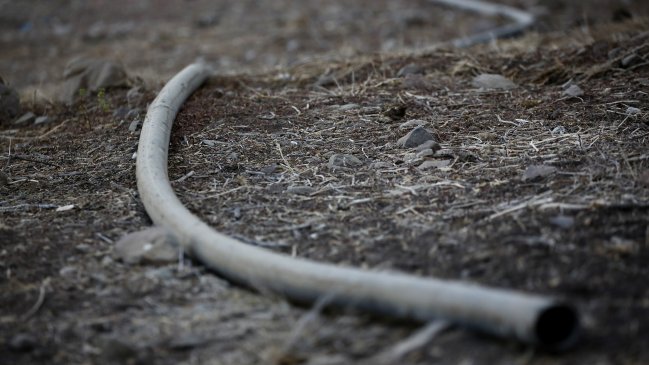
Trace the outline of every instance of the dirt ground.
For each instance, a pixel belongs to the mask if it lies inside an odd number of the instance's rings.
[[[0,167],[9,179],[0,185],[0,364],[383,364],[649,364],[649,224],[649,30],[648,7],[641,1],[507,1],[540,15],[539,25],[525,37],[462,50],[444,48],[413,56],[414,49],[486,29],[504,22],[433,5],[425,1],[205,1],[154,2],[62,1],[0,1],[0,75],[21,91],[24,109],[54,120],[41,126],[0,125]],[[151,225],[138,196],[134,168],[139,131],[130,129],[167,78],[200,56],[213,63],[219,73],[189,99],[175,122],[168,167],[173,186],[183,203],[217,230],[271,250],[327,262],[460,280],[567,298],[579,308],[584,333],[577,347],[555,354],[455,327],[395,361],[380,356],[417,332],[421,326],[348,311],[319,312],[230,284],[188,258],[168,265],[128,265],[115,258],[113,247],[118,238]],[[65,63],[77,56],[106,58],[122,62],[137,85],[143,84],[142,98],[127,101],[128,87],[82,96],[72,106],[52,102]],[[422,152],[397,146],[397,140],[419,124],[432,131],[442,149]],[[471,81],[479,73],[500,73],[519,85],[511,90],[478,90]],[[337,154],[354,155],[360,162],[354,169],[331,168],[330,159]],[[567,81],[579,86],[584,93],[573,98],[564,94]],[[125,118],[115,113],[121,106],[138,111]],[[623,66],[621,61],[634,53],[638,61]]]

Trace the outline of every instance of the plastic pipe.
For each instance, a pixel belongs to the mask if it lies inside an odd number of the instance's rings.
[[[513,20],[513,23],[492,29],[488,31],[457,39],[451,42],[453,46],[463,48],[482,43],[488,42],[495,39],[514,36],[522,32],[534,24],[535,18],[532,14],[507,5],[497,4],[476,0],[429,0],[430,2],[473,12],[488,16],[493,16],[500,15]]]
[[[188,211],[175,195],[168,179],[167,166],[168,147],[173,120],[183,102],[211,73],[204,64],[192,64],[173,77],[164,87],[149,107],[140,137],[137,158],[137,183],[141,199],[151,219],[158,225],[166,227],[176,235],[185,250],[207,266],[230,280],[262,291],[269,290],[299,302],[313,303],[324,297],[337,306],[359,308],[378,314],[421,321],[442,319],[500,336],[512,337],[524,342],[552,348],[563,348],[571,344],[576,336],[578,328],[577,314],[571,306],[551,298],[524,294],[507,290],[493,289],[467,283],[424,278],[389,272],[377,272],[319,263],[272,252],[262,248],[251,246],[217,232]]]

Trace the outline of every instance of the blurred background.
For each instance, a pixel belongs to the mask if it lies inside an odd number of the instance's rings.
[[[7,82],[20,89],[28,87],[39,88],[60,80],[66,64],[75,57],[97,57],[121,62],[130,72],[149,80],[163,80],[200,56],[215,64],[222,73],[254,72],[317,60],[336,59],[377,52],[391,52],[416,48],[487,30],[503,23],[505,19],[480,16],[437,5],[425,0],[259,0],[171,0],[0,0],[0,73]],[[586,33],[591,25],[604,22],[620,21],[649,14],[649,2],[645,0],[612,1],[607,0],[574,1],[568,0],[509,0],[500,1],[535,13],[540,20],[535,29],[542,32],[561,31],[581,26]]]

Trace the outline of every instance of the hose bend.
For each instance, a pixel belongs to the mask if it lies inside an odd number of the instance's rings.
[[[176,234],[184,249],[207,266],[232,281],[261,290],[269,290],[300,302],[313,303],[323,298],[331,298],[330,303],[341,306],[350,306],[378,314],[421,321],[442,319],[500,336],[512,337],[524,342],[554,348],[566,347],[574,340],[578,327],[577,314],[570,306],[551,298],[524,294],[508,290],[494,289],[466,283],[411,276],[398,273],[370,271],[321,263],[292,257],[249,245],[217,232],[191,213],[174,194],[168,178],[167,167],[168,146],[173,121],[184,100],[211,74],[204,64],[192,64],[173,77],[164,87],[148,109],[139,141],[136,172],[139,193],[146,210],[155,224],[166,227]]]

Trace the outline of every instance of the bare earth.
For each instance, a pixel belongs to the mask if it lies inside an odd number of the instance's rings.
[[[0,75],[21,91],[24,110],[51,117],[55,121],[41,126],[0,125],[0,168],[10,179],[0,189],[0,364],[96,364],[644,364],[649,363],[649,153],[649,24],[647,6],[638,0],[622,7],[615,1],[507,1],[541,14],[536,31],[524,37],[463,50],[444,48],[415,56],[411,50],[492,27],[504,21],[442,8],[423,1],[218,1],[164,2],[0,1]],[[302,309],[279,298],[231,285],[188,258],[166,265],[127,265],[114,257],[114,241],[151,224],[137,194],[134,156],[139,134],[128,127],[143,114],[116,118],[113,111],[127,105],[128,88],[108,89],[105,95],[87,94],[68,106],[53,101],[65,63],[76,56],[105,58],[122,62],[144,95],[128,108],[145,110],[164,80],[200,56],[213,63],[219,73],[186,102],[174,125],[169,162],[170,180],[183,203],[218,230],[268,249],[326,262],[466,281],[568,298],[580,309],[584,333],[576,348],[556,354],[453,327],[396,360],[384,355],[422,327],[350,311]],[[418,123],[432,131],[442,150],[420,154],[395,143]],[[478,90],[470,81],[479,73],[503,74],[519,86],[511,90]],[[350,154],[361,161],[355,169],[332,169],[329,163],[333,154]],[[579,97],[564,96],[564,84],[570,80],[584,91]],[[635,53],[639,61],[623,67],[622,60]],[[405,76],[398,73],[407,64],[417,71]]]

